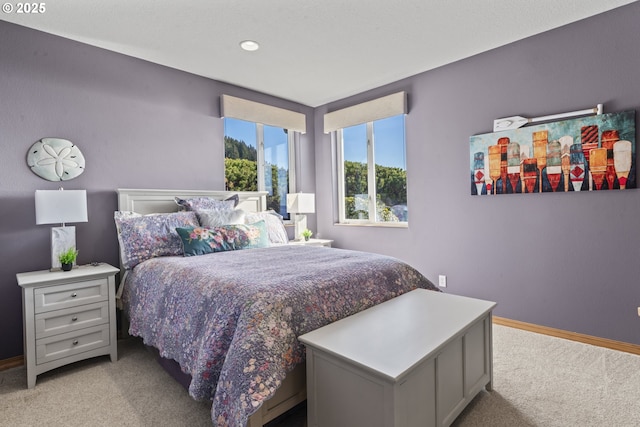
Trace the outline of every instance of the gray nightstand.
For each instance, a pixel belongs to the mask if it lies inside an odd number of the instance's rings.
[[[101,355],[110,355],[112,363],[117,360],[115,301],[115,275],[120,270],[110,265],[103,263],[96,266],[84,265],[67,272],[45,270],[16,274],[18,285],[22,287],[23,303],[24,354],[27,370],[27,388],[35,387],[37,375],[58,367],[81,360]]]
[[[333,240],[323,239],[317,239],[311,238],[307,241],[303,240],[297,240],[289,241],[290,246],[291,245],[297,245],[318,246],[322,246],[331,247],[332,245]]]

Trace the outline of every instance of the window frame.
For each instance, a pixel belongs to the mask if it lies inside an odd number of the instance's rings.
[[[345,187],[344,146],[343,127],[331,132],[332,142],[336,148],[338,211],[338,221],[335,225],[345,225],[368,226],[385,227],[408,228],[408,220],[395,222],[389,221],[381,221],[378,219],[377,204],[377,191],[375,165],[375,143],[374,124],[375,120],[362,123],[366,125],[367,151],[367,187],[369,219],[358,219],[346,218]],[[403,142],[406,153],[406,113],[403,118]],[[406,155],[405,157],[405,172],[406,170]],[[373,212],[374,219],[371,218]]]

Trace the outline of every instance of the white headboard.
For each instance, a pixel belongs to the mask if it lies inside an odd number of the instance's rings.
[[[199,197],[208,197],[223,200],[233,195],[238,195],[239,201],[237,208],[242,209],[248,212],[258,212],[266,210],[266,191],[218,191],[196,190],[172,190],[150,189],[117,189],[118,197],[118,209],[122,211],[132,211],[140,214],[161,213],[172,212],[177,211],[179,207],[175,201],[175,196],[184,199]]]

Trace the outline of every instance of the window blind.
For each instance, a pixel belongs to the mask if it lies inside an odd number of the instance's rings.
[[[303,133],[306,133],[306,117],[304,114],[281,108],[222,94],[220,99],[221,107],[221,116],[232,118],[279,127]]]
[[[406,92],[403,91],[373,100],[324,114],[324,132],[326,133],[352,126],[407,113],[407,99]]]

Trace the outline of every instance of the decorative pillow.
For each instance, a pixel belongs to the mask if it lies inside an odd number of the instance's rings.
[[[274,244],[285,244],[289,242],[288,236],[281,215],[271,209],[267,211],[247,213],[245,216],[245,223],[253,223],[262,220],[266,222],[270,243]]]
[[[269,246],[268,234],[264,220],[253,224],[225,225],[218,227],[211,228],[201,227],[179,227],[175,229],[181,238],[184,250],[184,256],[194,256],[217,252],[254,248],[267,247]]]
[[[182,199],[178,197],[174,197],[176,202],[183,210],[191,211],[202,210],[206,209],[211,210],[215,209],[220,210],[233,210],[238,203],[239,199],[237,195],[235,195],[223,200],[206,197],[199,197],[187,199]]]
[[[116,211],[114,215],[120,247],[122,266],[126,269],[130,269],[141,262],[154,257],[176,255],[183,254],[181,239],[175,230],[178,227],[195,227],[199,225],[195,212],[179,212],[164,214],[141,215],[133,212],[126,212]]]
[[[225,199],[225,201],[233,201],[234,203],[234,208],[238,206],[239,202],[239,198],[238,194],[235,194]]]
[[[197,210],[196,213],[201,226],[211,228],[226,225],[245,224],[245,212],[239,209],[229,210],[210,210],[206,209],[204,210]]]

